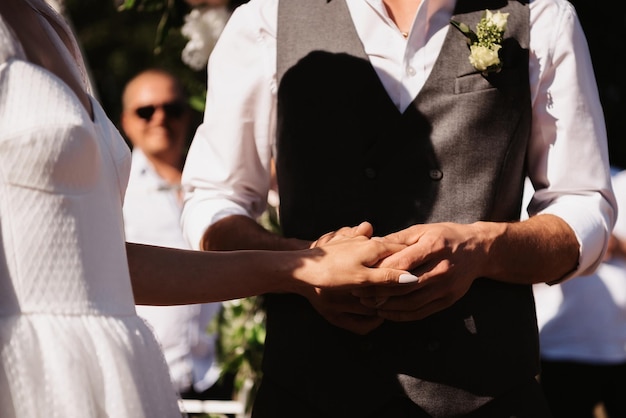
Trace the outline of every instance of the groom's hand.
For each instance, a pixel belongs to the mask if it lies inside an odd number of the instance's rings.
[[[349,291],[341,290],[331,290],[315,288],[310,294],[306,295],[307,298],[316,311],[330,323],[338,327],[357,334],[363,335],[367,334],[382,324],[385,320],[378,316],[376,308],[369,308],[363,305],[358,298],[352,295]]]
[[[480,276],[480,266],[484,263],[486,253],[480,246],[475,244],[475,237],[471,226],[451,223],[437,223],[425,225],[416,225],[382,238],[383,242],[404,243],[406,248],[391,255],[380,262],[380,267],[390,267],[409,270],[419,278],[419,282],[402,286],[372,286],[353,290],[353,294],[360,297],[365,306],[378,309],[378,315],[386,319],[397,321],[407,321],[423,319],[450,306],[466,294],[474,279]]]
[[[372,225],[368,222],[363,222],[357,226],[351,227],[343,227],[335,231],[330,232],[323,235],[318,239],[310,244],[310,248],[314,248],[317,247],[346,238],[351,238],[359,236],[364,236],[371,239],[373,233],[373,229]]]

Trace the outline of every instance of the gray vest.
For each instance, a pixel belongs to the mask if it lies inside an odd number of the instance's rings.
[[[466,40],[454,27],[449,30],[442,51],[422,91],[404,113],[400,113],[389,98],[365,53],[343,0],[288,0],[279,3],[277,64],[278,78],[277,172],[281,202],[281,222],[285,236],[312,239],[340,227],[370,220],[379,236],[416,224],[449,221],[467,223],[480,220],[510,221],[519,219],[531,114],[528,74],[529,9],[518,1],[482,0],[458,0],[454,18],[475,27],[485,8],[510,12],[503,48],[504,69],[485,78],[469,64]],[[293,295],[269,295],[264,376],[279,382],[289,382],[295,396],[313,405],[327,417],[366,416],[391,398],[405,396],[437,417],[467,412],[538,372],[538,348],[534,304],[530,286],[511,285],[479,278],[465,296],[450,308],[421,321],[405,323],[387,322],[367,336],[358,336],[329,325],[303,298]]]

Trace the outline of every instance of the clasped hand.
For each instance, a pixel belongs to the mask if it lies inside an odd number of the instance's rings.
[[[450,306],[462,297],[468,290],[474,279],[481,276],[480,267],[486,260],[486,251],[480,243],[473,225],[441,223],[414,226],[386,236],[372,238],[372,228],[370,224],[364,223],[354,228],[343,228],[335,232],[325,235],[315,242],[312,247],[328,245],[344,238],[359,235],[389,243],[398,244],[397,251],[378,260],[372,267],[389,268],[410,271],[420,278],[418,282],[402,284],[364,286],[350,290],[313,288],[306,296],[315,309],[327,320],[334,325],[359,334],[367,334],[387,320],[398,321],[408,321],[422,319]]]

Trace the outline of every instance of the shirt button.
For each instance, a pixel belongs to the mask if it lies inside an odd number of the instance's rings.
[[[416,70],[411,66],[408,66],[406,69],[406,74],[409,76],[414,76],[416,74]]]
[[[441,171],[437,169],[432,169],[429,171],[429,175],[432,180],[436,180],[437,181],[442,179],[443,175],[442,171]]]
[[[369,179],[374,179],[376,176],[376,172],[373,168],[369,167],[365,169],[365,176]]]

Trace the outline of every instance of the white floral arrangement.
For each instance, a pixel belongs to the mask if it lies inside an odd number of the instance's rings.
[[[476,27],[476,32],[472,31],[467,24],[452,20],[449,22],[464,35],[466,36],[470,51],[469,60],[476,70],[480,71],[485,75],[492,72],[499,72],[503,66],[499,56],[504,33],[506,29],[509,13],[493,12],[486,10]]]
[[[207,64],[210,55],[230,15],[229,11],[224,7],[198,7],[192,9],[189,14],[185,16],[185,22],[181,28],[181,33],[189,40],[183,50],[181,56],[184,63],[194,70],[202,70]]]

